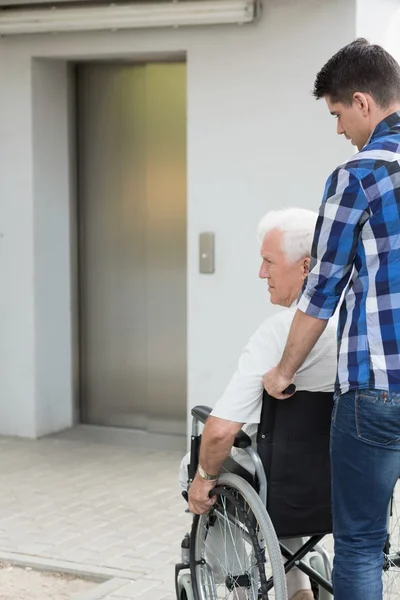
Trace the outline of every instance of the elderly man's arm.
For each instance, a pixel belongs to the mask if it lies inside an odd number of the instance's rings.
[[[211,416],[207,420],[202,436],[200,452],[199,463],[206,473],[217,476],[219,473],[223,463],[230,453],[236,435],[244,424]],[[193,482],[189,489],[189,507],[191,511],[197,514],[202,514],[208,511],[215,502],[215,498],[210,498],[208,493],[216,486],[216,481],[210,481],[203,479],[198,472]]]
[[[236,371],[222,395],[218,400],[207,422],[202,435],[199,463],[203,470],[210,475],[217,475],[224,461],[230,453],[235,437],[244,423],[258,423],[260,418],[263,392],[263,383],[262,379],[264,372],[277,363],[282,354],[284,340],[287,336],[286,313],[282,313],[273,318],[266,319],[251,338],[241,354]],[[209,511],[215,500],[209,499],[209,492],[216,486],[216,481],[206,481],[197,474],[189,489],[189,507],[191,511],[200,514]]]

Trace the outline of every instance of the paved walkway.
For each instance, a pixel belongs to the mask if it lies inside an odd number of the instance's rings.
[[[190,516],[185,513],[185,503],[179,494],[177,479],[178,466],[182,455],[181,451],[162,452],[147,448],[135,442],[132,433],[120,440],[118,435],[109,440],[88,435],[88,428],[81,427],[71,433],[35,441],[0,438],[0,559],[26,565],[85,574],[106,582],[93,590],[93,598],[120,600],[133,599],[164,600],[174,598],[173,566],[179,560],[181,540],[190,522]]]
[[[0,562],[8,562],[40,569],[77,573],[99,581],[99,585],[73,600],[174,600],[174,564],[180,560],[180,540],[190,526],[191,518],[185,511],[186,505],[179,492],[177,475],[183,449],[167,451],[157,450],[150,443],[150,438],[133,432],[122,432],[82,426],[63,434],[36,441],[0,438]],[[400,486],[397,486],[397,503],[392,525],[396,525],[399,546]],[[399,585],[396,580],[390,598],[400,598]],[[331,551],[331,542],[326,545]]]

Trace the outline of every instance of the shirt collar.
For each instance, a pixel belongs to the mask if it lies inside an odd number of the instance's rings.
[[[388,116],[379,123],[375,128],[367,142],[366,145],[377,139],[386,135],[389,131],[391,129],[395,127],[400,127],[400,111],[393,113]]]

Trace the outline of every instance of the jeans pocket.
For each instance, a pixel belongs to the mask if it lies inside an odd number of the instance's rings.
[[[336,415],[340,396],[335,392],[333,396],[333,400],[332,417],[332,423],[334,423],[336,419]]]
[[[363,390],[356,393],[355,406],[356,427],[358,437],[364,441],[383,446],[396,445],[400,446],[400,404],[388,402],[388,393],[377,390]]]

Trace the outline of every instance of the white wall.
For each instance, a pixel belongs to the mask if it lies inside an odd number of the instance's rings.
[[[357,0],[357,6],[356,17],[357,37],[365,37],[372,43],[383,45],[400,62],[400,38],[399,34],[400,28],[400,4],[398,0],[361,0]]]
[[[62,61],[34,59],[32,63],[31,77],[32,83],[32,120],[34,220],[34,247],[35,269],[34,283],[35,299],[35,366],[36,370],[35,405],[36,436],[68,428],[72,424],[73,412],[72,342],[73,336],[71,280],[70,223],[70,197],[69,140],[70,129],[68,121],[69,81],[67,63]]]
[[[256,222],[268,209],[285,205],[297,205],[318,209],[325,178],[352,150],[335,135],[335,124],[322,102],[315,102],[310,93],[317,70],[340,47],[355,38],[355,2],[347,0],[300,0],[296,2],[267,0],[261,22],[248,26],[27,37],[0,40],[0,127],[6,134],[7,144],[0,144],[0,223],[5,237],[1,239],[0,270],[4,295],[0,295],[0,313],[5,324],[0,339],[0,432],[33,435],[66,425],[72,413],[72,394],[58,390],[56,382],[72,376],[68,357],[71,350],[70,319],[58,318],[67,313],[68,305],[59,293],[48,296],[49,268],[65,296],[69,282],[68,262],[64,247],[49,259],[35,244],[35,277],[33,270],[33,210],[50,245],[54,237],[66,238],[67,203],[69,195],[67,171],[58,170],[66,154],[66,130],[64,112],[51,112],[52,127],[57,127],[60,144],[53,159],[59,183],[55,212],[48,211],[47,203],[55,193],[55,179],[47,182],[46,158],[51,152],[50,142],[33,161],[31,150],[41,130],[46,137],[41,106],[48,94],[35,87],[35,75],[45,67],[49,96],[54,99],[57,95],[55,66],[31,63],[31,57],[94,58],[106,55],[133,57],[153,52],[187,52],[188,69],[188,405],[215,402],[235,367],[238,353],[252,331],[270,311],[265,284],[257,280],[258,249],[255,237]],[[211,276],[198,274],[198,233],[204,229],[216,232],[216,274]],[[51,324],[56,328],[50,337],[45,308],[50,299],[58,304],[51,311]],[[37,410],[33,412],[35,384],[38,395]],[[16,282],[12,259],[17,266],[20,284]],[[62,352],[51,352],[53,346],[65,345]],[[19,427],[22,413],[29,427]],[[39,305],[33,314],[33,291]],[[62,417],[55,418],[63,403]],[[35,188],[32,183],[32,168],[35,175]],[[32,110],[32,94],[37,95]],[[31,116],[36,123],[32,133]]]
[[[1,329],[0,340],[0,433],[27,436],[35,436],[34,402],[35,380],[34,331],[34,284],[33,261],[33,206],[32,151],[30,134],[31,126],[31,90],[28,84],[30,75],[30,64],[27,56],[19,57],[17,72],[13,68],[15,63],[3,47],[0,53],[0,75],[1,79],[0,110],[0,272],[1,285],[0,300]]]

